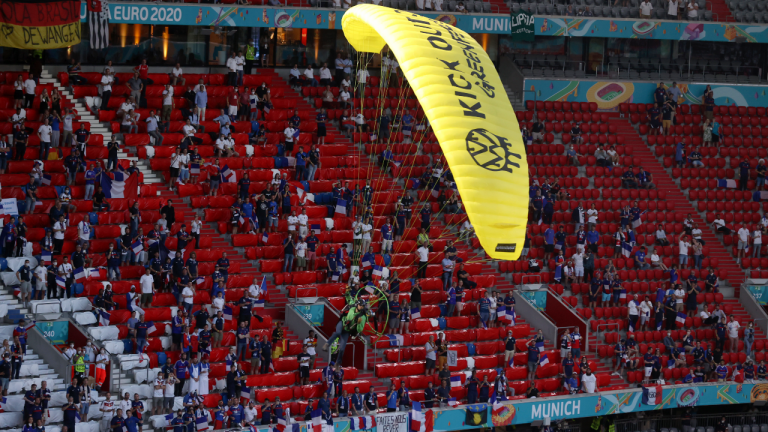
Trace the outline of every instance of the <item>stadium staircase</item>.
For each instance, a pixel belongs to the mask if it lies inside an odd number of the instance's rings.
[[[667,189],[667,201],[674,202],[677,211],[683,213],[690,213],[695,221],[702,229],[702,238],[710,247],[709,258],[718,258],[718,269],[728,271],[724,281],[729,285],[720,289],[724,295],[723,304],[731,306],[733,317],[743,325],[754,319],[744,308],[739,301],[739,295],[741,284],[746,280],[746,275],[741,267],[729,253],[729,249],[715,233],[699,212],[681,190],[678,182],[674,181],[670,174],[672,169],[665,169],[659,159],[651,150],[647,143],[626,118],[614,120],[619,133],[626,136],[625,145],[633,146],[635,154],[644,161],[644,168],[652,173],[657,187]],[[765,336],[761,330],[756,327],[756,339],[764,338]]]
[[[711,227],[692,204],[681,190],[678,184],[653,153],[643,138],[630,123],[628,119],[615,118],[611,121],[618,127],[618,134],[625,135],[625,146],[632,146],[635,157],[643,161],[643,168],[650,172],[658,189],[666,191],[666,201],[673,203],[675,210],[678,214],[691,214],[694,220],[702,229],[702,238],[709,246],[723,246],[721,247],[710,247],[709,257],[718,259],[718,268],[727,271],[726,280],[735,291],[738,296],[738,288],[744,281],[745,275],[743,271],[733,258],[727,253],[727,249],[717,237]]]
[[[727,4],[725,0],[710,0],[708,3],[709,8],[713,13],[713,18],[715,21],[726,22],[734,22],[736,21],[732,14],[730,9]]]

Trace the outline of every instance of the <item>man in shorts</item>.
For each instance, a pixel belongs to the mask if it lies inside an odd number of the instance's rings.
[[[539,144],[543,143],[543,140],[545,128],[544,124],[537,118],[535,123],[533,123],[532,128],[532,137],[534,142]]]
[[[164,398],[165,382],[165,378],[164,374],[160,373],[156,377],[153,388],[153,402],[152,415],[158,415],[162,413]]]
[[[175,397],[175,387],[177,380],[175,376],[171,373],[165,373],[165,384],[163,406],[165,413],[171,413],[173,409],[174,405]]]
[[[30,267],[30,261],[25,259],[25,264],[21,267],[19,269],[16,273],[17,278],[20,282],[20,290],[21,294],[20,296],[23,303],[29,302],[31,299],[31,279],[32,273]]]
[[[152,304],[154,292],[154,279],[151,273],[151,268],[147,267],[144,275],[140,278],[141,292],[142,292],[140,302],[142,308],[147,308]]]
[[[527,353],[528,373],[528,380],[532,382],[535,378],[535,374],[539,364],[539,360],[540,352],[538,348],[535,343],[535,338],[528,341]]]

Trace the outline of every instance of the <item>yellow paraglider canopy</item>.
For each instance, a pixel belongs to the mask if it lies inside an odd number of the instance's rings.
[[[408,12],[374,5],[356,5],[343,15],[342,26],[346,38],[358,52],[378,53],[387,45],[394,55],[425,112],[451,169],[467,213],[483,248],[493,259],[516,260],[523,249],[528,212],[528,169],[524,145],[514,112],[492,61],[472,37],[451,25]]]

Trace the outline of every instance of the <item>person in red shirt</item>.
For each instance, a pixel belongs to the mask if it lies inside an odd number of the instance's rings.
[[[229,111],[228,113],[231,119],[236,119],[238,114],[238,109],[240,101],[239,100],[239,93],[237,87],[233,87],[228,96]]]
[[[143,59],[140,65],[136,66],[133,70],[139,74],[139,78],[143,85],[141,92],[140,100],[146,100],[146,89],[148,85],[154,84],[153,80],[148,78],[148,67],[146,59]],[[140,108],[138,104],[139,99],[137,99],[137,104],[136,108]]]

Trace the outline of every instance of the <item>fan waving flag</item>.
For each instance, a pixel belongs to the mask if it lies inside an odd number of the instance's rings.
[[[80,281],[85,280],[87,279],[87,275],[85,269],[81,267],[79,268],[78,268],[74,271],[74,275],[75,281],[79,283]]]
[[[141,241],[139,240],[138,240],[132,244],[131,247],[131,248],[135,254],[137,254],[143,251],[143,245]]]
[[[685,312],[678,312],[677,314],[676,321],[679,327],[680,326],[684,326],[687,316]]]
[[[203,414],[203,416],[197,418],[196,421],[196,431],[201,432],[209,429],[207,416]]]
[[[87,0],[88,17],[88,21],[90,29],[90,49],[103,49],[109,47],[109,9],[107,4],[101,0]]]
[[[111,174],[113,178],[108,175],[101,175],[101,182],[102,190],[106,198],[137,198],[138,184],[138,175],[132,175],[129,176],[121,172],[115,172]]]
[[[632,250],[633,249],[631,244],[626,242],[622,241],[621,245],[622,247],[622,253],[624,257],[628,258],[631,256]]]
[[[647,211],[647,210],[638,214],[634,217],[633,218],[632,223],[632,227],[636,229],[636,228],[642,224],[642,217]]]
[[[663,392],[661,384],[655,386],[643,387],[642,404],[647,405],[654,406],[662,403]]]
[[[224,182],[236,183],[237,181],[236,175],[235,171],[231,170],[226,164],[222,169],[222,176],[224,180]]]
[[[451,388],[457,387],[461,387],[462,385],[460,376],[451,376],[450,380],[451,386]]]
[[[337,202],[335,209],[335,213],[346,215],[347,213],[347,201],[346,201],[342,199],[338,199]]]
[[[544,366],[550,363],[549,362],[548,355],[544,354],[540,356],[540,361],[539,359],[540,365],[540,366]]]
[[[102,326],[108,326],[110,322],[110,318],[111,314],[103,309],[99,309],[99,325]]]

